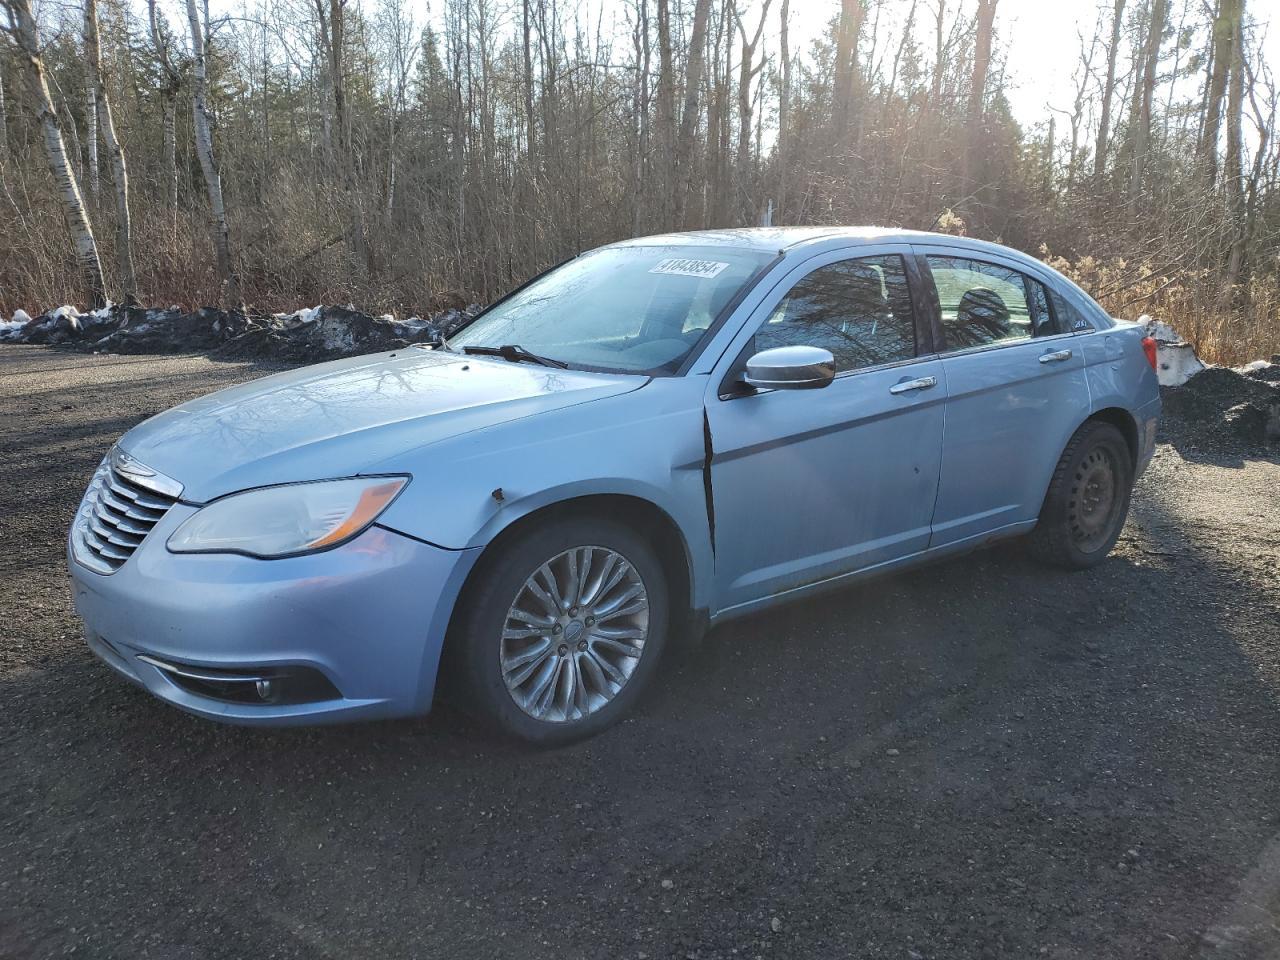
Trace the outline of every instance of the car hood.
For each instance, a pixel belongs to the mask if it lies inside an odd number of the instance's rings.
[[[556,369],[530,364],[411,348],[394,353],[346,359],[277,374],[184,403],[138,425],[121,438],[120,447],[138,461],[184,484],[182,499],[199,503],[241,489],[273,484],[357,475],[377,463],[380,472],[393,472],[399,457],[427,444],[489,426],[631,391],[647,382],[647,377]]]

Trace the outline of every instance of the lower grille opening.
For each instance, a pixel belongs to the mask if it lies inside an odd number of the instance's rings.
[[[269,668],[258,670],[235,671],[192,666],[158,659],[148,656],[138,656],[141,660],[161,670],[169,681],[180,688],[196,695],[225,702],[252,705],[277,705],[315,702],[340,698],[341,694],[328,678],[314,668],[302,667]]]

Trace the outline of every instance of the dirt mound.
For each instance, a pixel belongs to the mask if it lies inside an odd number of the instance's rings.
[[[414,343],[434,341],[448,335],[478,310],[477,306],[399,321],[391,316],[374,317],[347,306],[318,306],[287,314],[265,315],[205,307],[190,313],[175,307],[160,309],[131,306],[111,306],[82,315],[73,307],[65,306],[33,318],[22,317],[0,325],[0,341],[33,344],[65,345],[85,350],[125,354],[160,354],[202,352],[231,357],[258,357],[305,362],[394,349]]]
[[[1209,367],[1194,375],[1181,386],[1163,389],[1164,412],[1169,417],[1202,427],[1220,430],[1224,427],[1238,439],[1255,444],[1280,441],[1280,386],[1257,374],[1268,372],[1274,365],[1261,366],[1250,365],[1253,369],[1246,373],[1224,367]]]

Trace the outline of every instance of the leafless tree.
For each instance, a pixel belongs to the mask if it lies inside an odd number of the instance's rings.
[[[5,98],[3,61],[0,61],[0,163],[4,162],[8,155],[7,118]]]
[[[997,0],[978,0],[972,71],[967,113],[968,129],[963,157],[962,182],[971,195],[977,193],[972,172],[979,141],[981,137],[986,98],[988,75],[990,68]]]
[[[128,303],[137,302],[137,284],[134,265],[128,171],[126,155],[117,133],[113,117],[111,103],[103,78],[101,48],[97,0],[84,0],[84,45],[89,84],[92,89],[90,101],[96,105],[99,123],[111,163],[112,179],[116,201],[116,238],[115,249],[119,282],[123,300]]]
[[[0,9],[5,15],[4,31],[15,45],[25,70],[29,93],[42,134],[48,165],[59,194],[66,220],[72,234],[85,291],[94,307],[106,302],[106,294],[103,273],[91,224],[74,172],[68,162],[61,130],[61,122],[49,90],[41,49],[40,37],[36,19],[29,0],[0,0]]]
[[[160,93],[162,120],[162,145],[164,194],[170,210],[172,227],[176,231],[176,219],[178,211],[178,177],[176,143],[176,111],[178,94],[181,88],[181,74],[174,62],[170,49],[170,38],[161,16],[157,11],[156,0],[147,0],[149,30],[153,48],[162,78]]]
[[[685,98],[681,113],[679,133],[676,142],[675,160],[678,182],[675,198],[675,222],[677,226],[685,226],[687,205],[693,177],[693,151],[698,123],[703,67],[705,58],[707,25],[710,13],[711,0],[697,0],[695,8],[685,75]]]
[[[1240,18],[1231,31],[1231,42],[1229,50],[1229,77],[1226,121],[1227,126],[1223,176],[1225,191],[1232,224],[1232,237],[1225,279],[1222,290],[1222,301],[1224,305],[1229,302],[1239,278],[1244,259],[1247,235],[1243,159],[1243,122],[1245,91],[1245,62],[1243,18],[1244,12],[1244,0],[1235,0],[1238,5],[1232,14]]]
[[[104,175],[112,175],[110,134],[85,102],[104,91],[131,180],[129,204],[138,285],[165,303],[247,299],[271,309],[332,300],[399,312],[494,297],[531,274],[591,246],[636,233],[753,224],[770,203],[788,223],[874,222],[972,233],[1051,255],[1057,265],[1107,264],[1110,275],[1076,276],[1114,310],[1171,310],[1221,358],[1246,328],[1263,344],[1280,304],[1280,151],[1274,135],[1274,81],[1260,42],[1266,10],[1234,0],[1095,0],[1098,14],[1082,24],[1074,83],[1051,95],[1051,118],[1011,116],[1001,21],[1010,5],[990,0],[825,0],[831,21],[800,46],[787,0],[475,0],[434,0],[425,30],[417,30],[407,0],[262,0],[219,8],[211,25],[204,0],[187,0],[191,47],[173,38],[158,0],[149,0],[142,44],[120,0],[99,0],[101,82],[82,83],[92,67],[76,6],[42,4],[40,55],[49,110],[60,123],[64,168],[86,192],[93,171],[88,141],[105,140]],[[10,43],[0,50],[9,117],[0,204],[0,310],[67,298],[67,266],[78,240],[62,223],[66,197],[45,171],[44,127],[26,94],[27,59]],[[80,199],[85,222],[118,224],[118,203],[87,204]],[[1075,42],[1044,51],[1044,56],[1077,56]],[[102,255],[120,253],[119,239],[107,236]],[[191,119],[173,109],[189,92]]]
[[[1148,148],[1151,131],[1152,107],[1167,10],[1167,0],[1151,0],[1139,65],[1139,74],[1134,91],[1130,121],[1132,146],[1130,160],[1129,198],[1136,198],[1142,187],[1148,155]]]
[[[766,23],[771,0],[764,0],[756,28],[749,38],[747,29],[735,5],[733,9],[735,20],[741,40],[738,89],[738,129],[737,170],[739,179],[741,214],[744,223],[753,223],[755,200],[752,194],[751,167],[751,151],[754,104],[752,86],[765,63],[754,64],[754,57]]]
[[[1243,14],[1243,0],[1217,0],[1215,12],[1212,22],[1212,43],[1209,51],[1207,87],[1202,133],[1198,151],[1207,181],[1211,187],[1217,178],[1217,164],[1223,104],[1238,33],[1242,30]]]
[[[1095,146],[1093,174],[1095,179],[1100,180],[1104,174],[1110,141],[1112,104],[1115,92],[1116,72],[1126,0],[1115,0],[1110,29],[1110,37],[1107,47],[1107,67],[1101,93],[1100,117]]]
[[[858,88],[860,72],[858,51],[865,13],[865,0],[841,0],[841,10],[838,22],[834,74],[833,112],[832,117],[837,129],[846,140],[852,135],[854,112],[857,106]]]
[[[205,182],[209,205],[209,218],[222,300],[237,306],[241,300],[238,275],[233,262],[227,217],[220,175],[215,162],[208,98],[207,55],[204,30],[196,0],[187,0],[187,11],[191,40],[191,53],[193,69],[192,106],[196,152]]]

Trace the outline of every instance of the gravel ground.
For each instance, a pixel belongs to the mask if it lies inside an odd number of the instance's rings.
[[[118,679],[82,645],[65,576],[62,539],[89,473],[112,440],[149,413],[270,368],[198,358],[77,356],[32,346],[0,349],[0,591],[0,957],[344,957],[696,958],[1277,957],[1280,944],[1280,459],[1162,443],[1116,554],[1096,571],[1071,575],[1037,568],[1012,546],[885,580],[730,625],[667,664],[662,683],[634,717],[591,743],[540,754],[491,738],[448,709],[422,720],[300,731],[248,731],[189,718]]]

